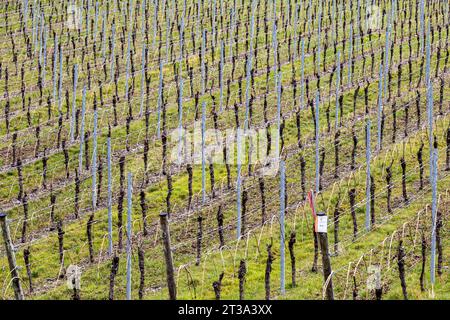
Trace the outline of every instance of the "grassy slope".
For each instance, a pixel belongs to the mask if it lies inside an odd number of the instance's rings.
[[[33,256],[33,271],[37,279],[43,279],[54,276],[55,272],[58,268],[57,255],[57,244],[55,236],[51,236],[46,243],[40,243],[32,246],[36,252]],[[78,257],[87,257],[87,249],[85,245],[85,237],[84,235],[85,223],[79,222],[73,222],[69,228],[71,230],[72,236],[66,236],[67,261],[77,262]],[[152,215],[156,216],[157,212],[163,207],[163,201],[166,191],[163,183],[148,188],[148,195],[147,199],[152,203],[153,207],[151,207]],[[101,297],[105,295],[101,288],[96,280],[90,281],[91,277],[87,276],[86,281],[86,285],[83,290],[90,296],[95,297]],[[185,189],[186,183],[186,177],[185,175],[176,180],[174,194],[176,203],[185,201],[186,193]],[[104,235],[106,231],[104,218],[103,221],[98,223],[94,234],[96,251],[105,246]],[[295,131],[295,126],[293,121],[287,123],[286,136],[294,142],[293,135]],[[161,270],[161,264],[153,260],[146,270],[150,275],[158,270]],[[194,190],[198,192],[200,189],[200,176],[199,169],[196,167]],[[223,168],[216,168],[216,178],[224,177],[225,173]],[[127,167],[133,169],[139,166],[140,159],[136,158],[135,163],[127,163]],[[351,109],[351,99],[352,95],[349,91],[344,101],[348,102],[347,107]],[[100,265],[102,272],[97,274],[108,274],[108,265]],[[312,125],[304,126],[303,130],[307,132],[312,132]],[[33,226],[36,228],[41,228],[46,225],[46,221]],[[61,206],[58,210],[58,214],[66,210],[66,206]],[[124,135],[123,128],[117,131],[117,136]],[[83,200],[86,205],[90,202],[87,194]],[[192,257],[185,260],[181,257],[177,258],[180,262],[192,260]],[[29,185],[32,186],[36,183],[36,180],[29,179]],[[90,183],[88,179],[85,183],[85,189],[88,190]],[[156,252],[161,253],[161,249],[157,246],[152,252]],[[371,94],[371,101],[376,101],[376,94]],[[231,208],[226,214],[228,216],[233,215]],[[42,202],[39,202],[34,205],[38,207],[42,206]],[[76,150],[72,150],[73,157],[76,158]],[[136,203],[135,208],[135,212],[140,212]],[[104,210],[97,215],[104,217]],[[163,277],[159,277],[158,283],[163,282]],[[136,128],[142,127],[142,124],[135,124]],[[72,190],[68,189],[65,193],[70,194]],[[158,158],[154,158],[154,163],[158,163]],[[17,215],[20,215],[20,209],[17,209]],[[54,157],[60,161],[62,157]],[[38,163],[33,169],[39,168]],[[136,224],[135,229],[141,229]],[[290,68],[283,68],[288,72]],[[261,87],[265,81],[261,80]],[[174,116],[176,109],[172,109]],[[160,147],[156,143],[154,148]],[[12,177],[11,181],[15,181],[15,177]],[[91,267],[90,271],[96,273]],[[310,66],[314,63],[310,60]],[[276,269],[273,276],[276,277]],[[148,280],[150,284],[154,280]],[[117,283],[118,287],[124,287]],[[374,88],[376,88],[376,83],[374,83]],[[311,68],[307,69],[310,73]],[[237,90],[234,86],[233,91]],[[60,197],[64,198],[63,193]],[[305,113],[309,113],[307,109]],[[324,118],[323,113],[321,118]],[[118,293],[120,296],[120,289]]]

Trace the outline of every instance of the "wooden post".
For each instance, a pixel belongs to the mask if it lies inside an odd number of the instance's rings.
[[[16,300],[24,300],[24,294],[21,286],[17,268],[16,260],[10,233],[9,227],[7,223],[7,213],[0,213],[0,222],[2,230],[2,235],[4,239],[6,252],[7,256],[12,279],[12,284],[14,291]]]
[[[318,236],[321,250],[323,271],[324,280],[324,284],[326,284],[326,300],[334,300],[333,286],[332,279],[330,276],[332,272],[331,264],[330,259],[328,247],[327,226],[327,217],[325,213],[319,212],[316,218],[317,220],[315,225],[316,227],[316,232]]]
[[[238,270],[239,288],[239,300],[244,300],[244,287],[246,276],[247,271],[246,264],[245,260],[241,260],[240,263],[240,265]]]
[[[160,219],[162,234],[162,238],[163,242],[165,259],[166,265],[167,281],[169,293],[169,298],[172,300],[176,300],[176,286],[174,276],[174,269],[172,256],[171,251],[171,247],[169,227],[168,222],[167,213],[160,213]]]

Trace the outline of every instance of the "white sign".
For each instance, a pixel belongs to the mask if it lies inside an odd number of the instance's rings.
[[[323,233],[327,233],[327,222],[328,218],[326,215],[322,216],[318,215],[317,218],[316,222],[317,224],[317,231],[315,232]]]

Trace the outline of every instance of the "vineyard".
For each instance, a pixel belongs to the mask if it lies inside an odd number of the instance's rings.
[[[0,299],[148,300],[163,299],[201,300],[206,299],[312,299],[345,300],[450,299],[450,242],[448,222],[450,218],[450,2],[428,0],[13,0],[0,2],[0,155]]]

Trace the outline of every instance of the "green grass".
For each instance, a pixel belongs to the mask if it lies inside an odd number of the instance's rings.
[[[193,185],[195,210],[186,212],[187,200],[187,174],[185,168],[173,168],[172,220],[171,227],[176,267],[189,266],[179,270],[177,276],[179,299],[213,299],[212,281],[224,270],[223,298],[238,299],[237,267],[241,258],[247,257],[246,299],[264,298],[265,245],[273,239],[275,259],[272,275],[272,297],[293,299],[321,298],[322,277],[320,273],[311,273],[312,246],[309,211],[301,203],[299,157],[304,155],[306,162],[306,190],[314,187],[314,127],[309,106],[300,112],[303,150],[297,150],[296,114],[300,93],[298,85],[295,101],[291,79],[300,80],[300,60],[289,62],[288,37],[294,34],[294,27],[279,25],[278,36],[283,88],[282,111],[285,121],[283,155],[290,154],[287,160],[288,205],[293,206],[288,212],[287,236],[292,229],[297,233],[296,256],[298,264],[298,288],[289,288],[285,298],[278,295],[279,264],[278,221],[260,227],[260,199],[257,177],[248,176],[248,166],[243,166],[244,186],[249,191],[249,225],[253,230],[248,240],[244,239],[236,245],[234,232],[236,204],[235,191],[225,189],[226,174],[225,165],[214,165],[216,187],[220,197],[201,204],[201,166],[194,166]],[[378,70],[385,37],[383,30],[372,35],[375,57],[373,74],[369,71],[372,61],[368,35],[363,36],[364,52],[353,48],[356,59],[352,85],[347,83],[348,40],[338,45],[344,63],[341,77],[343,104],[339,178],[334,178],[334,155],[335,57],[333,47],[322,48],[322,57],[326,58],[320,84],[323,98],[320,107],[320,123],[321,145],[326,148],[324,188],[318,199],[318,208],[332,215],[339,188],[345,220],[341,224],[341,237],[350,241],[352,236],[347,193],[350,186],[357,189],[357,203],[363,201],[365,190],[365,168],[350,173],[349,159],[352,149],[352,128],[359,138],[356,166],[364,166],[364,117],[372,120],[372,148],[376,145]],[[155,135],[159,69],[157,61],[149,63],[150,89],[149,103],[150,117],[150,144],[148,172],[155,180],[145,187],[150,235],[142,238],[142,220],[138,193],[143,177],[143,140],[145,136],[145,119],[136,117],[140,109],[141,74],[137,72],[131,107],[135,116],[128,136],[125,128],[128,106],[123,96],[125,89],[125,56],[121,55],[120,42],[116,40],[116,51],[121,57],[118,91],[121,99],[117,107],[119,125],[112,128],[114,195],[118,193],[118,158],[130,147],[131,151],[127,153],[126,170],[132,172],[134,178],[133,213],[134,249],[141,242],[145,249],[146,288],[145,299],[167,299],[162,249],[159,241],[158,214],[166,209],[165,199],[167,192],[165,177],[161,175],[162,145]],[[96,220],[93,230],[95,264],[89,265],[86,231],[87,218],[91,210],[91,172],[85,171],[82,177],[80,198],[81,218],[73,220],[74,184],[74,170],[78,165],[78,140],[69,149],[71,179],[65,180],[64,157],[60,149],[48,159],[48,186],[52,181],[57,199],[55,210],[56,218],[64,221],[65,267],[75,263],[83,266],[82,299],[106,299],[109,286],[110,258],[107,255],[106,166],[103,162],[102,204],[95,213]],[[385,167],[393,158],[394,205],[401,203],[399,156],[405,151],[407,157],[408,191],[411,197],[416,196],[418,176],[416,154],[420,141],[427,141],[425,131],[416,129],[415,90],[409,86],[408,65],[404,64],[400,90],[401,95],[397,97],[398,63],[407,60],[408,44],[413,46],[412,68],[414,85],[418,82],[421,57],[416,55],[419,41],[414,34],[415,20],[412,25],[413,36],[406,31],[404,17],[399,14],[399,22],[393,30],[396,36],[405,38],[401,56],[397,41],[392,52],[392,98],[384,105],[386,117],[383,151],[372,160],[372,170],[379,195],[376,204],[377,216],[385,217]],[[42,161],[33,161],[23,166],[24,188],[30,194],[28,235],[32,264],[31,269],[36,292],[28,298],[71,298],[64,279],[56,280],[60,267],[56,231],[49,231],[50,192],[42,188]],[[252,127],[264,128],[263,103],[266,90],[270,92],[267,96],[269,121],[274,121],[276,102],[273,70],[266,77],[266,66],[274,64],[273,49],[267,51],[263,48],[271,43],[271,25],[267,44],[263,26],[258,28],[255,41],[259,51],[253,62],[256,70],[252,92],[254,96]],[[23,159],[34,159],[35,129],[27,130],[28,124],[20,94],[20,66],[23,61],[26,67],[25,87],[36,86],[38,70],[28,71],[38,58],[28,59],[23,50],[19,56],[19,74],[15,76],[12,59],[2,63],[10,69],[10,91],[19,94],[10,98],[12,113],[10,131],[19,130],[18,143]],[[3,151],[0,195],[2,207],[8,210],[14,241],[20,241],[23,209],[16,199],[18,191],[17,170],[6,167],[11,161],[11,134],[6,134],[5,122],[0,120],[0,147]],[[429,202],[429,191],[398,212],[393,219],[348,246],[343,254],[332,259],[333,268],[344,266],[372,248]],[[54,149],[56,145],[58,108],[54,101],[51,105],[52,119],[47,123],[46,98],[53,93],[51,72],[47,71],[42,106],[36,88],[25,95],[32,100],[32,126],[41,125],[41,153],[44,148]],[[245,23],[239,24],[239,56],[230,89],[230,103],[218,119],[219,129],[235,127],[233,104],[239,103],[239,119],[242,126],[245,115],[245,106],[240,104],[238,78],[242,77],[242,89],[245,93]],[[200,60],[197,52],[183,60],[184,96],[183,121],[192,132],[196,108],[190,89],[185,61],[194,68],[194,92],[200,90]],[[107,53],[108,80],[102,84],[105,106],[100,107],[98,152],[103,161],[106,156],[107,124],[114,121],[110,103],[115,90],[114,82],[109,82],[109,57]],[[212,96],[218,109],[219,94],[218,79],[219,46],[206,54],[209,69],[207,89],[214,82],[214,89],[200,98],[198,105],[199,111],[204,100],[207,104],[207,127],[212,129]],[[317,86],[315,62],[312,54],[316,44],[317,18],[305,31],[301,22],[299,33],[312,42],[306,41],[305,77],[309,78],[309,98],[313,97]],[[164,76],[168,131],[178,126],[178,100],[174,84],[174,62],[164,66]],[[92,87],[87,96],[86,130],[92,131],[94,91],[99,98],[98,79],[103,79],[103,70],[96,66],[92,71]],[[278,210],[278,177],[265,177],[268,215],[276,217]],[[81,86],[87,81],[86,62],[93,64],[94,55],[88,49],[83,65],[81,55],[70,56],[68,70],[77,62],[81,67],[76,106],[81,109]],[[224,209],[227,245],[222,258],[217,249],[216,214],[220,203]],[[435,122],[439,146],[443,150],[448,119],[448,92],[444,90],[443,103],[444,115]],[[203,259],[201,266],[194,266],[198,214],[204,217]],[[400,299],[401,293],[395,270],[386,271],[386,299]],[[406,274],[411,298],[422,299],[430,298],[418,289],[417,280],[418,268],[414,267]],[[116,282],[116,298],[125,298],[125,254],[121,253],[120,267]],[[356,84],[370,76],[368,100],[370,115],[365,115],[364,86],[359,91],[354,115],[353,106]],[[70,104],[66,106],[63,93],[63,113],[72,105],[72,82],[70,72],[64,71],[63,91],[68,90]],[[188,20],[186,27],[185,51],[192,52],[194,48],[190,36],[196,32],[194,20]],[[446,273],[435,288],[437,298],[447,299],[449,293]],[[397,105],[397,141],[391,144],[392,103]],[[137,71],[140,70],[142,44],[139,31],[133,56]],[[133,297],[137,297],[138,274],[136,250],[133,254]],[[422,125],[426,121],[424,75],[419,88],[421,95]],[[7,261],[4,256],[0,258],[0,280],[8,282]],[[336,273],[336,294],[341,299],[344,271]],[[409,102],[409,137],[404,139],[405,107]],[[17,256],[24,285],[27,281],[20,246]],[[344,30],[340,26],[337,30],[338,42],[348,38],[349,23]],[[0,51],[11,59],[11,43],[4,41],[0,46]],[[356,209],[360,230],[364,221],[364,202]],[[440,82],[434,81],[435,109],[439,108]],[[440,73],[447,79],[443,64],[449,50],[440,51]],[[257,13],[257,24],[263,24],[265,9],[262,1]],[[117,206],[114,198],[114,243],[117,243]],[[238,12],[241,22],[249,22],[249,12],[244,8]],[[437,49],[433,47],[431,66],[433,74],[437,64]],[[225,63],[224,79],[231,79],[231,63]],[[63,120],[62,137],[68,138],[69,122]],[[25,49],[23,37],[16,37],[14,46]],[[449,178],[443,177],[438,186],[444,191]],[[206,187],[210,198],[209,170],[206,170]],[[165,32],[163,32],[161,57],[165,57]],[[329,25],[329,19],[322,19],[323,35]],[[72,48],[65,32],[61,37],[68,48]],[[211,28],[210,21],[205,15],[202,27]],[[433,17],[432,25],[443,25],[443,20]],[[80,48],[85,41],[72,32]],[[12,291],[9,287],[4,290],[4,297],[12,297]],[[428,146],[424,150],[424,164],[428,163]],[[176,141],[169,141],[168,151],[176,147]],[[9,38],[3,25],[0,33],[5,39]],[[236,180],[236,167],[232,166],[232,182]],[[175,44],[173,56],[179,56],[179,48]],[[173,38],[178,40],[178,29],[174,28]],[[440,163],[444,163],[444,151],[440,151]],[[115,15],[120,25],[125,16]],[[286,6],[276,10],[282,16]],[[4,76],[0,81],[0,88],[5,86]],[[224,105],[228,97],[224,85]],[[299,21],[307,19],[304,10]],[[224,26],[231,17],[224,15]],[[49,36],[48,49],[54,46]],[[448,36],[443,27],[442,40]],[[139,14],[138,27],[143,18]],[[223,29],[219,36],[227,36]],[[231,1],[225,1],[228,10]]]

